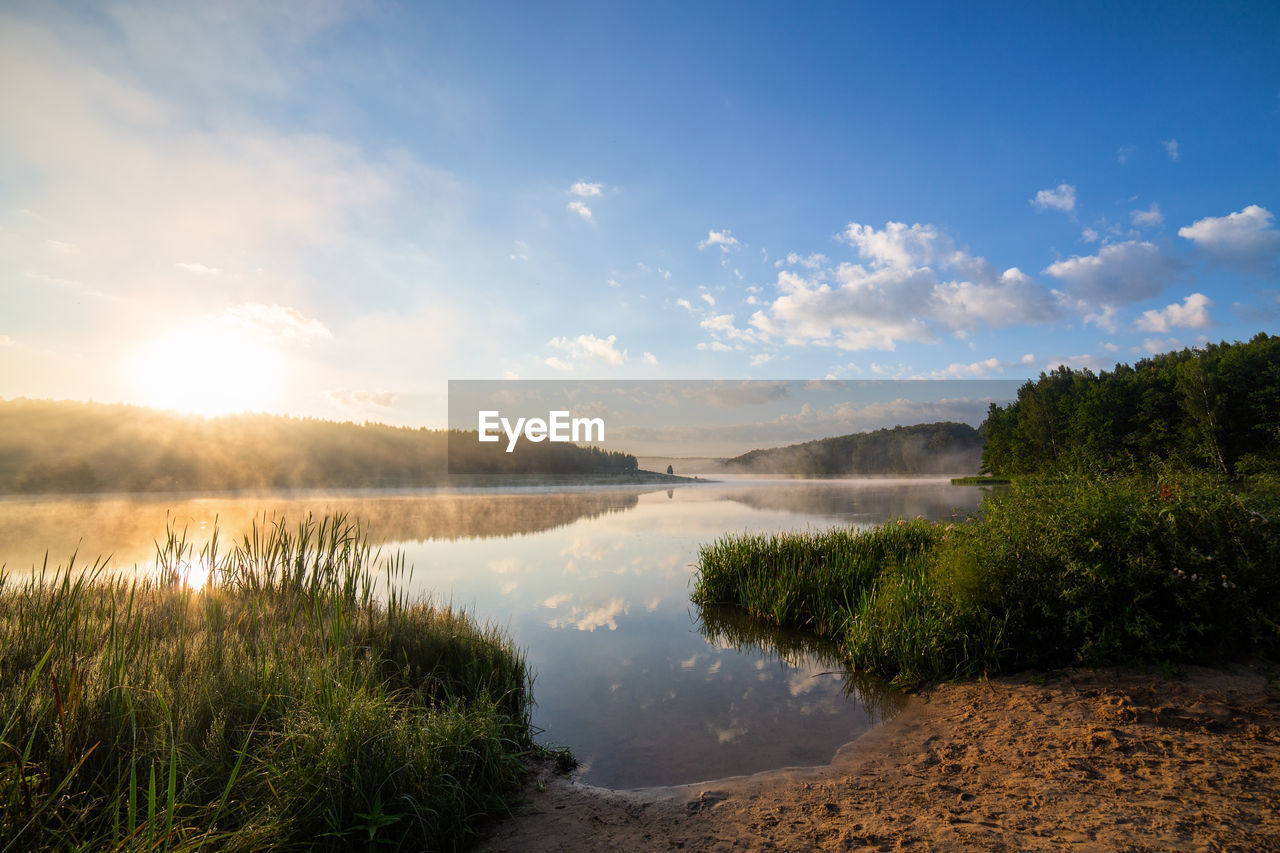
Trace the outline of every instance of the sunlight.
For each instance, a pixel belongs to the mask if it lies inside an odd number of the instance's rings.
[[[146,344],[134,355],[131,372],[144,404],[153,407],[211,416],[270,408],[285,364],[278,351],[235,331],[216,326],[206,325],[171,332]]]
[[[181,572],[183,584],[190,589],[196,591],[202,591],[208,586],[213,567],[203,559],[187,562]]]

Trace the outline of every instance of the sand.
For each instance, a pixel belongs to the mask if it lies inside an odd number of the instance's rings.
[[[902,715],[841,749],[829,766],[771,772],[680,787],[617,792],[581,785],[544,767],[535,769],[517,817],[495,825],[475,848],[482,851],[977,850],[1280,850],[1280,685],[1269,682],[1263,666],[1240,666],[1230,671],[1190,668],[1173,681],[1150,671],[1069,671],[1042,677],[1028,675],[937,686],[912,699]]]

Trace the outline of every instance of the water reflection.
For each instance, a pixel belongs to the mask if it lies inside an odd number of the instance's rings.
[[[802,515],[814,515],[874,523],[894,518],[912,518],[920,515],[935,521],[972,508],[974,495],[961,492],[959,487],[950,487],[949,481],[927,480],[864,480],[860,481],[806,481],[793,485],[784,480],[762,485],[740,485],[725,493],[727,498],[760,510],[786,511]]]
[[[512,492],[434,492],[402,493],[338,492],[212,496],[155,495],[84,498],[8,498],[0,500],[0,562],[12,570],[27,569],[42,562],[47,551],[51,565],[66,561],[74,551],[91,557],[112,555],[111,564],[120,569],[150,563],[155,553],[154,540],[163,535],[167,522],[189,530],[192,538],[201,542],[216,521],[223,539],[239,539],[261,515],[294,519],[340,513],[361,521],[373,545],[473,538],[510,537],[546,531],[579,521],[634,509],[646,488],[597,488],[563,491],[535,489]]]
[[[673,488],[528,489],[504,492],[334,493],[34,500],[0,499],[0,559],[14,572],[51,552],[51,561],[63,561],[78,545],[81,555],[114,554],[113,566],[150,565],[168,514],[187,529],[198,552],[216,516],[224,537],[236,537],[261,513],[298,517],[338,512],[363,519],[373,542],[402,551],[413,570],[409,593],[451,602],[503,627],[523,649],[536,675],[534,720],[545,743],[569,746],[583,763],[583,781],[620,788],[693,782],[787,766],[825,763],[839,747],[895,713],[902,699],[868,679],[846,672],[833,649],[801,634],[764,631],[737,612],[691,612],[688,589],[699,546],[729,532],[763,532],[873,523],[900,516],[941,518],[975,509],[981,492],[937,482],[803,482],[706,484]]]
[[[821,667],[822,675],[841,676],[845,697],[857,701],[870,724],[877,725],[893,717],[904,707],[907,698],[899,691],[891,688],[882,680],[872,675],[851,669],[844,663],[838,644],[811,633],[773,626],[751,616],[743,609],[730,606],[710,605],[697,607],[696,622],[698,630],[710,644],[766,659],[776,659],[797,670]]]

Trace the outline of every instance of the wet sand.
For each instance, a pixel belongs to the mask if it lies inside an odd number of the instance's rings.
[[[1280,688],[1260,665],[1223,670],[1188,668],[1179,680],[1166,680],[1153,671],[1066,671],[1042,679],[1029,675],[938,686],[913,699],[902,715],[844,748],[828,766],[777,771],[680,787],[617,792],[581,785],[541,767],[532,777],[517,817],[495,825],[476,847],[480,851],[979,850],[1101,849],[1135,851],[1198,850],[1280,851]]]

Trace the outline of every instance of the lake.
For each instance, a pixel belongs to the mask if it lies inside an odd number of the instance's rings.
[[[302,493],[225,496],[161,495],[0,499],[0,559],[15,577],[48,558],[51,567],[78,551],[77,566],[108,553],[115,569],[150,568],[158,539],[172,522],[200,544],[216,520],[224,538],[236,537],[263,513],[295,519],[340,511],[361,519],[383,552],[402,550],[412,567],[411,590],[463,608],[504,628],[526,652],[535,675],[533,720],[541,743],[569,747],[581,763],[579,779],[617,789],[687,783],[783,767],[826,763],[842,745],[897,713],[906,699],[875,680],[846,673],[834,650],[808,636],[767,631],[735,612],[698,613],[687,598],[699,546],[724,534],[870,525],[902,516],[941,520],[976,509],[983,492],[940,480],[797,481],[724,478],[723,482],[664,487],[601,487],[455,491]]]

